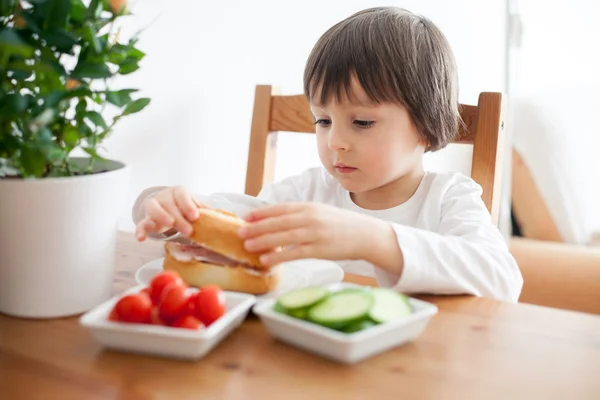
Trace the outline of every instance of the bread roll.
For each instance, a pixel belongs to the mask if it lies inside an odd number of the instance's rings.
[[[277,288],[280,280],[279,268],[265,269],[257,269],[251,268],[247,265],[237,264],[228,265],[211,263],[202,257],[197,258],[192,248],[176,243],[168,242],[165,246],[166,253],[163,266],[164,270],[172,270],[177,272],[188,285],[198,287],[209,285],[217,285],[224,290],[240,292],[258,295],[267,293]]]

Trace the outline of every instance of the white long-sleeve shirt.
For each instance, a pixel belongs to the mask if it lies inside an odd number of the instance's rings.
[[[482,188],[470,178],[458,173],[440,173],[426,172],[414,195],[401,205],[385,210],[369,210],[359,207],[351,200],[350,195],[323,167],[317,167],[270,185],[266,185],[257,197],[232,193],[221,193],[210,195],[197,195],[198,200],[212,207],[224,209],[242,216],[261,205],[285,202],[319,202],[373,216],[390,222],[395,231],[403,257],[403,270],[400,276],[392,274],[364,261],[337,261],[346,272],[374,276],[380,286],[391,287],[406,293],[456,294],[469,294],[509,301],[517,301],[523,284],[521,273],[500,232],[491,222],[490,215],[481,198]],[[159,192],[164,187],[153,187],[141,192],[132,211],[135,224],[144,217],[143,200]],[[150,237],[169,239],[159,234]]]

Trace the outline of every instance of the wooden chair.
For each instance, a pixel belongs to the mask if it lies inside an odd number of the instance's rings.
[[[245,194],[257,196],[264,184],[273,182],[276,154],[277,131],[305,133],[315,133],[314,120],[309,108],[308,101],[304,95],[278,95],[271,85],[257,85],[255,91],[255,97],[252,121],[245,189]],[[477,105],[461,105],[461,116],[465,126],[460,129],[456,142],[473,144],[471,177],[483,187],[482,199],[490,212],[494,223],[498,223],[501,187],[502,159],[505,102],[502,93],[485,92],[480,94]]]
[[[524,287],[519,301],[538,305],[600,314],[600,249],[583,249],[577,246],[526,239],[512,238],[510,249],[520,267],[524,280]],[[256,196],[265,183],[272,182],[274,175],[277,131],[308,133],[314,133],[315,128],[307,100],[303,95],[282,96],[276,94],[272,86],[260,85],[256,87],[250,142],[245,193]],[[498,220],[499,200],[501,184],[504,119],[504,99],[502,93],[481,93],[477,105],[461,105],[461,115],[466,127],[460,130],[457,142],[473,144],[472,170],[471,177],[483,187],[482,198],[496,224]],[[513,174],[520,174],[517,164],[513,169]],[[518,186],[516,196],[520,196],[523,188]],[[514,182],[521,182],[524,176],[519,176]],[[518,163],[520,159],[516,157],[513,162]]]

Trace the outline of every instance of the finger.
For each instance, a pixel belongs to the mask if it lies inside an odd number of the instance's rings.
[[[168,211],[159,203],[157,199],[153,198],[146,201],[145,204],[146,217],[154,221],[157,225],[162,227],[169,228],[173,227],[175,221],[174,217],[170,215]]]
[[[265,234],[252,239],[246,240],[244,243],[245,248],[249,251],[254,252],[264,252],[279,247],[305,244],[313,241],[314,235],[312,230],[305,228],[300,228],[298,229],[293,229],[280,232]]]
[[[169,215],[174,219],[174,223],[168,228],[173,227],[183,235],[188,236],[191,234],[193,229],[191,225],[187,220],[182,214],[177,205],[174,201],[167,201],[161,204]]]
[[[191,221],[195,221],[198,217],[198,206],[195,204],[193,196],[190,193],[185,187],[179,186],[174,189],[173,197],[177,206],[183,215],[187,220]]]
[[[297,212],[301,210],[307,206],[297,203],[280,203],[278,204],[270,205],[258,208],[251,211],[246,215],[244,219],[249,222],[254,222],[266,218],[278,216],[291,213]]]
[[[160,231],[160,227],[150,218],[143,218],[136,226],[136,236],[139,241],[144,241],[147,237],[147,232],[156,232]]]
[[[243,225],[240,229],[239,234],[241,238],[247,239],[256,237],[270,233],[290,230],[291,229],[295,229],[304,226],[307,222],[300,213],[289,214],[263,219]]]
[[[306,245],[295,246],[287,248],[281,251],[274,251],[263,254],[259,258],[261,263],[266,266],[274,266],[282,263],[301,259],[312,258],[318,258],[314,246],[310,244],[304,244]]]

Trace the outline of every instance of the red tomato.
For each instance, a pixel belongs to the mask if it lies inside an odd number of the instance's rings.
[[[151,310],[151,314],[150,323],[153,325],[158,325],[165,326],[167,325],[162,319],[160,316],[160,312],[158,306],[154,305]]]
[[[158,305],[159,307],[159,313],[161,318],[166,321],[173,320],[185,314],[187,309],[187,304],[189,297],[184,286],[176,283],[173,283],[165,287],[163,294]]]
[[[189,296],[186,306],[186,314],[194,316],[195,315],[196,303],[197,293],[194,293]]]
[[[151,297],[151,291],[149,287],[147,287],[143,289],[138,293],[144,293],[150,297]]]
[[[174,327],[180,328],[191,329],[193,330],[198,329],[205,326],[194,316],[190,315],[185,315],[180,317],[173,322],[171,326]]]
[[[150,322],[150,315],[152,304],[150,297],[143,293],[124,295],[115,305],[115,310],[121,321],[137,323],[146,323]]]
[[[168,270],[155,275],[151,281],[149,286],[152,300],[154,304],[158,304],[158,303],[162,297],[164,290],[167,286],[171,284],[175,284],[185,286],[185,284],[177,272]]]
[[[205,326],[209,326],[211,324],[223,315],[225,311],[225,295],[220,287],[211,285],[203,288],[199,291],[196,297],[196,301],[195,314]]]
[[[120,319],[116,311],[116,308],[113,308],[109,314],[108,319],[108,320],[113,321],[114,321],[118,322]]]

